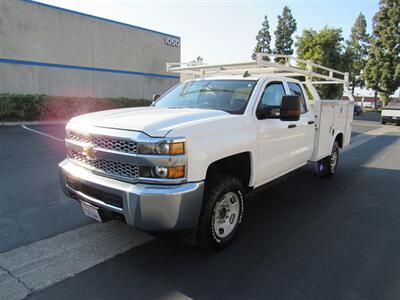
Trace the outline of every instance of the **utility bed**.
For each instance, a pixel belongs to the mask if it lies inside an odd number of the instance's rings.
[[[350,144],[351,134],[351,125],[353,118],[353,110],[354,102],[346,100],[322,100],[317,102],[314,108],[316,119],[316,132],[314,144],[314,150],[311,161],[317,161],[330,154],[331,148],[330,142],[337,131],[338,132],[343,132],[343,143],[342,148]]]

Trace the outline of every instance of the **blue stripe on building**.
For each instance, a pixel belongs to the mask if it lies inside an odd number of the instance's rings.
[[[19,0],[21,1],[32,4],[38,5],[49,8],[65,12],[67,12],[90,18],[115,24],[129,27],[145,31],[159,34],[163,35],[180,39],[180,37],[161,32],[142,27],[129,24],[109,19],[92,15],[64,8],[51,5],[31,0]]]
[[[69,65],[59,64],[40,62],[21,60],[9,59],[0,58],[0,63],[14,64],[23,65],[35,66],[39,67],[56,68],[67,69],[87,71],[93,71],[100,72],[113,73],[129,75],[143,76],[154,77],[168,78],[179,79],[179,76],[170,75],[164,74],[151,73],[132,71],[101,68]],[[27,0],[22,0],[25,1]]]

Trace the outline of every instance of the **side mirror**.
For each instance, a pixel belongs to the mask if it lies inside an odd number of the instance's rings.
[[[279,117],[281,121],[298,121],[300,117],[301,103],[300,96],[286,95],[287,96],[282,96],[282,98]]]
[[[160,96],[159,94],[154,94],[152,97],[152,101],[154,102],[161,97]]]
[[[275,118],[273,119],[279,118],[280,114],[280,108],[278,107],[274,107],[261,104],[257,109],[256,113],[256,117],[260,120],[270,118]]]

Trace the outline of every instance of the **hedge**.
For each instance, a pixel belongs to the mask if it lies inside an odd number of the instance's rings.
[[[0,94],[0,121],[31,121],[44,120],[48,121],[59,120],[67,120],[74,116],[90,112],[117,108],[130,107],[149,106],[151,101],[142,99],[118,98],[101,98],[79,97],[51,96],[41,95]]]

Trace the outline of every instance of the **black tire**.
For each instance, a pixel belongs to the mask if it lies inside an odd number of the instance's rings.
[[[381,124],[385,125],[387,123],[385,121],[381,120]]]
[[[206,181],[206,185],[202,210],[197,229],[197,245],[202,248],[208,251],[219,251],[227,247],[231,243],[235,236],[242,220],[244,208],[244,190],[243,185],[239,179],[230,175],[218,174],[220,175],[213,176]],[[235,215],[235,224],[232,231],[225,237],[220,237],[221,232],[216,232],[214,226],[217,214],[217,207],[221,207],[220,206],[227,195],[232,195],[236,195],[230,201],[236,201],[238,206],[239,206],[238,211]],[[226,216],[230,215],[225,211]],[[230,222],[230,218],[226,221]]]
[[[331,155],[320,160],[316,163],[316,166],[315,171],[318,176],[323,177],[329,177],[333,176],[336,172],[337,167],[339,160],[339,146],[337,141],[335,141],[333,145]]]

